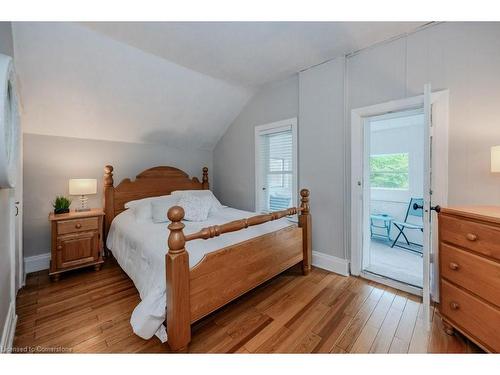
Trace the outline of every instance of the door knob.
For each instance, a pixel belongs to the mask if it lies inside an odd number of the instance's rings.
[[[436,211],[438,213],[440,213],[441,209],[442,208],[438,205],[434,206],[431,206],[430,209]],[[420,205],[416,203],[414,203],[413,206],[413,210],[423,209],[423,205]]]
[[[434,206],[431,206],[431,210],[433,210],[437,213],[440,213],[441,209],[442,208],[438,205]]]

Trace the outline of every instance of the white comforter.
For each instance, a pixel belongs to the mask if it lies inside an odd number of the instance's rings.
[[[164,343],[167,338],[163,323],[165,319],[166,297],[165,257],[167,250],[167,239],[169,231],[166,223],[155,224],[153,221],[137,222],[132,211],[127,210],[117,216],[113,221],[107,239],[107,245],[122,268],[132,280],[139,292],[141,300],[132,313],[131,322],[134,333],[145,339],[150,339],[155,333]],[[292,224],[288,219],[282,219],[255,226],[208,240],[194,240],[187,243],[186,248],[189,254],[189,264],[192,269],[206,254],[231,245],[268,233],[284,228]],[[219,210],[205,221],[201,222],[185,222],[184,234],[196,232],[204,227],[223,223],[256,215],[256,213],[244,211],[226,207]]]

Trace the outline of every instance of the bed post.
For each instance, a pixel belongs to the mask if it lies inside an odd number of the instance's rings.
[[[168,210],[168,218],[171,222],[168,227],[170,231],[168,239],[168,252],[166,256],[167,307],[166,316],[167,325],[168,343],[171,349],[178,352],[186,351],[191,338],[190,304],[189,273],[189,257],[185,247],[185,237],[183,232],[184,224],[181,222],[184,216],[184,211],[182,207],[174,206]]]
[[[311,269],[312,257],[312,224],[310,212],[309,201],[309,197],[310,193],[308,189],[303,189],[300,191],[301,199],[301,211],[299,217],[299,227],[301,227],[303,232],[303,256],[302,269],[304,275],[308,275]]]
[[[104,240],[106,239],[108,234],[111,223],[114,217],[114,193],[113,166],[107,165],[104,169],[104,186],[103,197],[104,201],[103,203],[105,216],[104,221],[105,222],[104,229]]]
[[[209,168],[205,167],[203,169],[202,185],[202,189],[205,190],[209,190],[208,170],[208,169]]]

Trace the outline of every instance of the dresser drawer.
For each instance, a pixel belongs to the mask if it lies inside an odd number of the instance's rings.
[[[440,249],[440,254],[441,276],[451,281],[456,284],[465,288],[492,303],[500,307],[500,264],[466,251],[458,249],[442,242]]]
[[[459,219],[445,215],[439,215],[439,231],[441,241],[445,241],[474,251],[496,259],[500,260],[500,229],[489,225],[463,219]]]
[[[61,221],[57,221],[57,231],[58,235],[60,235],[72,233],[76,233],[85,231],[98,230],[99,224],[99,217],[92,217],[90,218],[85,218],[69,220]]]
[[[475,338],[490,350],[496,352],[500,351],[500,310],[486,303],[462,290],[445,280],[441,279],[441,299],[440,310],[443,315],[448,318],[466,333]]]

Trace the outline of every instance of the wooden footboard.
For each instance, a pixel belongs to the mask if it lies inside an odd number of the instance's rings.
[[[302,262],[303,273],[307,274],[311,267],[311,218],[309,210],[309,191],[304,188],[301,192],[301,207],[285,210],[235,221],[222,225],[215,225],[189,235],[184,235],[182,220],[185,212],[178,206],[172,207],[168,212],[170,234],[168,240],[169,251],[166,256],[167,299],[167,329],[169,346],[175,351],[186,350],[191,338],[191,324],[266,281],[298,263]],[[299,226],[295,225],[242,242],[208,254],[190,271],[189,267],[189,257],[184,244],[190,240],[210,238],[299,213]]]

